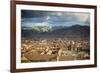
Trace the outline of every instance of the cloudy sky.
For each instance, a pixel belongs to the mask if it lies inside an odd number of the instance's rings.
[[[55,26],[71,26],[76,24],[81,25],[85,25],[89,26],[90,22],[90,14],[85,12],[85,13],[80,12],[82,13],[76,12],[69,12],[55,11],[44,11],[30,10],[21,10],[21,26],[24,27],[25,26],[26,27],[41,26],[52,26],[50,27]]]

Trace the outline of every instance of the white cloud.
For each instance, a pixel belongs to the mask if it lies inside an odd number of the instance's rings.
[[[58,17],[59,16],[60,16],[64,15],[60,12],[57,12]]]
[[[44,22],[40,23],[35,23],[34,26],[48,26],[49,25],[48,22]]]
[[[74,16],[80,21],[84,22],[88,20],[89,16],[89,14],[79,13],[74,13]]]
[[[50,16],[48,16],[47,15],[46,20],[49,20],[50,18]]]

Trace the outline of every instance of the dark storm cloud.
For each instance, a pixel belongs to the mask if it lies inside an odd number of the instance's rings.
[[[43,17],[47,14],[43,12],[45,11],[39,11],[27,10],[21,10],[21,16],[22,18],[26,18],[39,17]]]
[[[36,22],[40,23],[38,22],[44,22],[45,21],[45,17],[40,18],[42,17],[33,17],[35,18],[31,17],[33,18],[22,18],[22,22],[32,22],[36,23]]]
[[[77,24],[82,25],[89,25],[90,23],[90,14],[85,12],[86,13],[78,12],[68,12],[54,11],[47,11],[33,10],[22,10],[21,13],[21,18],[22,26],[29,26],[27,27],[31,26],[29,27],[36,25],[36,24],[39,25],[43,25],[58,26],[69,26]]]

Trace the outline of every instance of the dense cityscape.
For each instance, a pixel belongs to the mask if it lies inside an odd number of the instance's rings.
[[[89,51],[89,46],[90,48],[89,43],[87,40],[81,41],[76,40],[78,41],[76,41],[65,39],[60,38],[56,39],[27,39],[23,38],[22,40],[21,53],[22,51],[21,59],[22,57],[21,61],[24,62],[37,62],[52,61],[61,61],[76,60],[85,60],[90,58]]]

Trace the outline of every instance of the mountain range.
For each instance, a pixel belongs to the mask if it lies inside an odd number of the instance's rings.
[[[90,26],[85,26],[84,24],[84,26],[76,24],[77,25],[69,26],[70,27],[64,26],[55,26],[51,28],[47,27],[48,26],[42,27],[44,26],[40,27],[35,27],[31,29],[22,29],[21,32],[22,37],[30,38],[28,37],[35,38],[89,38],[90,36]]]

